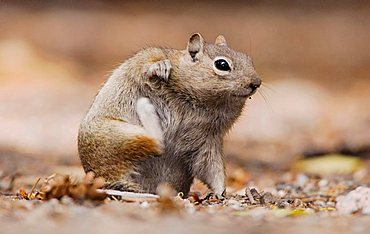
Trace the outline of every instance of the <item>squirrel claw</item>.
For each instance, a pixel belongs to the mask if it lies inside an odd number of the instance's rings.
[[[145,72],[146,76],[150,78],[154,77],[158,77],[164,80],[164,81],[168,81],[172,67],[170,60],[166,59],[157,62],[149,66],[148,70]]]
[[[205,196],[204,200],[219,200],[221,201],[225,199],[225,195],[227,195],[223,193],[221,194],[211,192],[209,193]]]

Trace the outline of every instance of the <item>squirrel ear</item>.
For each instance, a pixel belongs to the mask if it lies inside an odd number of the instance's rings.
[[[223,35],[219,35],[219,37],[218,35],[215,41],[215,45],[223,46],[227,46],[227,43],[225,37]]]
[[[203,53],[204,44],[204,40],[200,33],[195,33],[190,37],[188,42],[187,49],[189,53],[193,60],[194,61],[198,60],[197,59],[197,55]]]

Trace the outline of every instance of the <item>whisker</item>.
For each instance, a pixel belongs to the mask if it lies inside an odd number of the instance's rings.
[[[258,89],[257,92],[263,99],[265,103],[269,108],[272,112],[275,112],[271,104],[266,96],[261,89]]]
[[[266,104],[270,105],[268,101],[267,100],[266,96],[263,94],[261,90],[257,90],[257,92],[262,98]]]
[[[263,83],[261,85],[266,88],[275,93],[280,93],[270,85],[265,82],[261,82]]]

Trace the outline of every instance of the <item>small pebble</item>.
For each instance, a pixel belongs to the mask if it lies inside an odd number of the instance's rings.
[[[304,174],[298,174],[296,178],[296,185],[300,187],[304,187],[305,185],[309,180],[309,178]]]
[[[147,201],[143,201],[145,202],[140,203],[140,206],[143,208],[149,208],[150,206],[150,205]]]
[[[266,192],[261,198],[262,205],[263,204],[272,204],[276,202],[276,199],[270,192]]]
[[[328,184],[328,180],[323,179],[319,181],[318,186],[321,188],[326,187]]]
[[[338,197],[336,207],[339,213],[342,214],[351,214],[355,212],[360,212],[363,214],[370,214],[370,188],[361,186],[360,186],[345,195],[341,196]]]

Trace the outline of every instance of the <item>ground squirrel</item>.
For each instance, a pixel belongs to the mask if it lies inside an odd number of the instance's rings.
[[[225,171],[223,155],[223,138],[240,114],[247,98],[251,96],[262,83],[255,70],[251,59],[248,55],[230,49],[222,35],[218,36],[214,44],[206,43],[200,33],[191,35],[185,50],[161,48],[146,48],[127,60],[115,70],[99,91],[90,109],[80,125],[78,140],[79,155],[85,172],[92,171],[97,175],[106,179],[108,188],[129,191],[155,193],[159,183],[167,183],[179,192],[188,193],[194,177],[198,178],[217,194],[222,194],[225,189]]]

